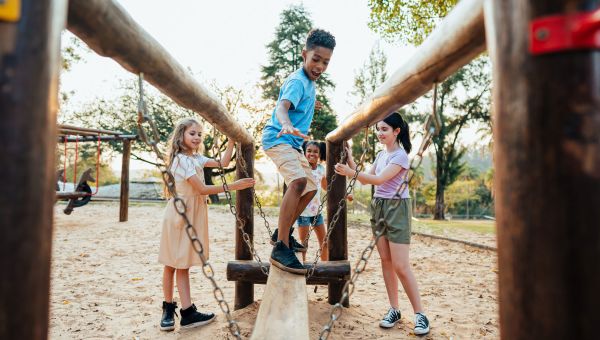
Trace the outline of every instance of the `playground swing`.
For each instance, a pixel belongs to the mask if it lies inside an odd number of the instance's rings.
[[[74,154],[75,156],[73,168],[73,181],[74,189],[71,193],[65,190],[67,181],[66,176],[68,150],[67,145],[67,135],[63,136],[64,150],[64,160],[63,169],[58,170],[57,174],[56,193],[56,200],[63,200],[68,199],[69,201],[66,208],[62,211],[69,216],[75,208],[81,207],[87,204],[91,201],[91,197],[97,194],[99,189],[100,161],[101,148],[100,145],[100,136],[98,133],[97,140],[96,165],[96,178],[91,177],[93,169],[89,168],[85,170],[77,182],[77,162],[79,158],[78,151],[79,136],[75,136],[75,145]],[[96,182],[96,187],[94,193],[88,183],[89,182]],[[61,192],[58,181],[62,179],[63,185],[63,189]]]

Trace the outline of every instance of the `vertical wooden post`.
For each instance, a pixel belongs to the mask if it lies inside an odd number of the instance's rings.
[[[60,65],[60,33],[64,26],[67,4],[63,1],[22,0],[21,4],[20,19],[15,22],[4,22],[0,18],[0,164],[0,177],[3,181],[0,190],[0,267],[2,271],[0,282],[0,339],[46,339],[48,330],[49,291],[53,209],[55,197],[55,181],[56,116],[58,101],[58,76]]]
[[[122,171],[121,172],[120,195],[120,209],[119,222],[126,222],[128,219],[129,190],[129,169],[130,165],[131,145],[131,141],[128,139],[123,139]]]
[[[238,217],[244,222],[244,231],[249,234],[251,241],[253,245],[254,217],[253,213],[254,199],[251,189],[236,191],[236,208],[238,213]],[[240,309],[245,307],[254,302],[254,287],[253,283],[236,281],[235,288],[234,309]],[[254,173],[254,159],[255,151],[254,144],[242,144],[237,151],[238,155],[244,159],[246,164],[246,170],[249,177],[253,177]],[[253,256],[242,236],[242,232],[239,231],[236,223],[235,230],[236,234],[235,255],[235,260],[252,260]],[[246,177],[239,161],[236,165],[236,175],[237,179]]]
[[[561,51],[556,53],[534,56],[529,53],[529,25],[532,19],[548,15],[564,14],[597,8],[598,1],[577,1],[557,0],[535,1],[506,0],[486,2],[486,22],[490,54],[494,65],[494,112],[495,182],[499,269],[499,290],[501,337],[505,339],[598,339],[600,295],[600,161],[600,50]]]
[[[338,175],[332,185],[327,198],[327,219],[328,229],[334,228],[330,236],[328,244],[329,254],[329,260],[333,261],[338,260],[348,260],[347,243],[347,208],[345,207],[341,212],[336,224],[332,226],[331,220],[338,209],[340,202],[344,199],[346,186],[346,177]],[[343,147],[343,143],[334,143],[327,141],[327,155],[326,176],[329,183],[334,173],[334,167],[336,163],[340,162],[340,155]],[[345,282],[331,283],[328,286],[328,303],[335,304],[341,299],[342,291]],[[349,304],[349,299],[342,304],[347,307]]]

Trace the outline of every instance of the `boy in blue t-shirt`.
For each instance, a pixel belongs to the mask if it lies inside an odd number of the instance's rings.
[[[265,153],[274,162],[288,187],[281,204],[278,224],[279,228],[274,232],[272,240],[274,246],[270,260],[272,264],[283,270],[297,274],[306,274],[306,269],[295,256],[294,251],[306,251],[306,248],[292,237],[292,225],[311,200],[316,193],[317,187],[312,175],[312,170],[302,151],[302,144],[308,133],[314,113],[315,105],[321,105],[316,101],[315,82],[327,68],[336,44],[335,39],[329,32],[319,29],[313,29],[308,34],[305,46],[302,52],[303,66],[289,76],[281,87],[277,103],[270,119],[264,128],[262,142]]]

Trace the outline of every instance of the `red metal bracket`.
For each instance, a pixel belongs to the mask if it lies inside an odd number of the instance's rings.
[[[600,8],[590,12],[583,12],[561,15],[548,16],[535,19],[530,23],[530,44],[529,49],[531,54],[536,55],[544,54],[562,51],[588,49],[600,49]]]

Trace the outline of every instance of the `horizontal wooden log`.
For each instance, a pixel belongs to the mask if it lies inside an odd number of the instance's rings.
[[[80,198],[82,197],[89,196],[90,194],[86,192],[57,192],[56,194],[56,198],[57,200],[68,199]]]
[[[327,284],[333,282],[342,282],[349,279],[351,269],[349,261],[326,261],[324,262],[318,262],[313,275],[307,280],[307,284]],[[267,281],[267,277],[261,270],[258,262],[251,260],[228,261],[226,273],[228,281],[238,281],[249,282],[257,284],[265,284]],[[304,265],[308,268],[312,268],[312,263]],[[269,261],[262,263],[270,268]]]
[[[69,4],[68,17],[68,29],[80,38],[93,50],[100,55],[112,58],[127,70],[135,74],[144,73],[145,79],[181,106],[200,114],[204,119],[213,124],[223,133],[234,140],[244,144],[250,144],[254,142],[252,137],[243,126],[235,120],[217,98],[193,78],[189,71],[180,64],[153,38],[139,25],[132,18],[119,4],[111,0],[70,0]]]
[[[64,130],[66,131],[70,131],[79,132],[100,134],[117,135],[122,135],[123,133],[124,132],[115,131],[100,129],[85,128],[76,126],[61,124],[59,124],[58,127],[59,133]]]
[[[327,141],[338,143],[349,139],[362,129],[383,119],[392,112],[397,110],[403,106],[411,103],[429,91],[435,83],[442,81],[475,58],[485,50],[485,34],[483,12],[483,0],[461,0],[453,11],[444,19],[436,29],[415,52],[413,56],[385,82],[375,90],[374,94],[337,128],[326,136]]]
[[[70,137],[66,137],[66,142],[70,143],[71,142],[91,142],[100,140],[101,141],[110,141],[133,140],[137,140],[139,136],[135,135],[119,135],[117,136],[86,136]],[[60,143],[65,143],[65,136],[60,136],[56,139]]]

